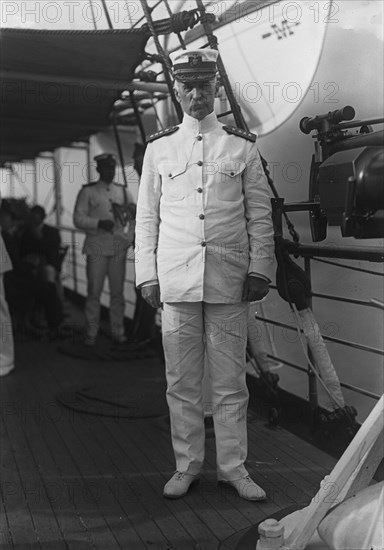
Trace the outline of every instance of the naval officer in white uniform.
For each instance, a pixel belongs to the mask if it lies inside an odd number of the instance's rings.
[[[247,439],[246,416],[248,393],[246,385],[245,354],[247,335],[247,314],[249,302],[262,299],[268,292],[274,253],[270,193],[253,134],[220,124],[214,112],[214,100],[217,89],[216,70],[217,50],[204,49],[171,53],[175,83],[175,92],[184,112],[182,124],[150,136],[145,156],[139,192],[136,225],[136,283],[148,303],[157,308],[163,305],[162,320],[163,342],[166,362],[167,398],[170,412],[172,441],[176,462],[176,472],[164,488],[164,497],[179,498],[186,494],[191,484],[197,481],[204,461],[204,409],[212,406],[216,440],[218,480],[232,485],[241,497],[251,500],[263,500],[266,496],[264,490],[251,479],[244,465],[247,455]],[[212,388],[212,404],[202,403],[202,383],[205,355]]]
[[[86,255],[87,295],[85,309],[86,331],[85,346],[95,346],[100,322],[100,298],[106,277],[108,278],[110,293],[110,329],[113,340],[118,343],[124,343],[127,339],[125,335],[124,320],[125,301],[124,296],[124,287],[127,257],[127,251],[134,241],[134,220],[124,226],[124,216],[129,209],[134,212],[135,208],[124,187],[114,181],[116,162],[115,157],[111,154],[105,153],[94,157],[100,177],[98,181],[90,184],[84,185],[77,196],[73,218],[74,226],[87,232],[82,251]],[[120,216],[115,214],[120,208]]]

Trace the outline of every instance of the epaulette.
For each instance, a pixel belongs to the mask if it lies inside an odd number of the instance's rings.
[[[252,142],[256,142],[256,135],[252,133],[242,129],[236,127],[228,126],[223,126],[223,128],[227,133],[236,135]]]
[[[172,126],[148,136],[147,135],[146,142],[148,143],[153,141],[166,135],[169,135],[175,132],[179,129],[179,126]]]

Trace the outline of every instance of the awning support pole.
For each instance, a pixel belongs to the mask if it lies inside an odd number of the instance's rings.
[[[38,191],[37,172],[37,158],[34,158],[33,163],[33,200],[34,204],[37,204],[38,200]]]
[[[120,137],[118,129],[115,121],[113,121],[113,128],[119,156],[120,163],[122,170],[124,182],[124,187],[128,189],[128,184],[126,175],[125,170],[125,164],[123,154]]]
[[[62,197],[61,192],[61,186],[60,167],[58,155],[58,151],[56,149],[53,154],[54,182],[55,209],[56,217],[56,223],[58,227],[61,225]]]
[[[134,111],[136,119],[139,129],[141,136],[142,141],[145,146],[146,140],[146,134],[138,108],[137,104],[136,99],[132,90],[130,90],[130,97],[131,101]]]

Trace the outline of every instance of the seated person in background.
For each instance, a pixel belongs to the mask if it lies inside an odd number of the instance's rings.
[[[8,255],[13,263],[13,270],[9,271],[4,274],[4,282],[5,294],[14,325],[15,331],[19,332],[23,330],[25,326],[27,315],[31,311],[36,300],[34,286],[34,270],[30,263],[21,261],[20,248],[20,238],[18,224],[12,211],[6,207],[4,201],[0,211],[0,224],[3,241]]]
[[[57,278],[60,267],[59,261],[60,237],[58,229],[42,224],[46,214],[43,208],[37,206],[32,208],[30,217],[19,238],[12,225],[12,213],[3,211],[1,215],[2,232],[5,244],[12,261],[14,268],[12,272],[6,274],[5,281],[6,294],[12,314],[18,321],[18,325],[25,329],[36,305],[42,308],[48,328],[48,334],[50,338],[55,338],[63,321],[63,306],[58,292]]]
[[[39,276],[44,280],[51,282],[57,282],[61,265],[60,255],[61,239],[60,234],[58,229],[44,223],[46,216],[46,212],[42,206],[36,205],[31,208],[29,219],[21,236],[20,251],[22,257],[29,260],[37,265],[39,272]]]

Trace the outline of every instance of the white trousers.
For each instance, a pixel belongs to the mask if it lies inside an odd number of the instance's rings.
[[[8,306],[5,296],[3,280],[3,274],[0,274],[0,329],[1,333],[0,350],[0,371],[7,371],[13,369],[14,365],[14,342],[13,337],[12,324]]]
[[[87,295],[85,307],[85,313],[87,336],[96,337],[99,329],[100,317],[100,298],[106,278],[108,278],[110,293],[110,309],[109,313],[111,334],[116,337],[118,337],[124,334],[124,313],[125,309],[124,290],[124,286],[126,270],[126,254],[122,254],[111,256],[99,256],[95,258],[91,256],[87,256],[86,268],[87,278]]]
[[[229,304],[191,303],[167,303],[163,304],[162,321],[163,343],[166,361],[167,397],[170,413],[172,442],[178,471],[196,474],[200,471],[204,461],[205,439],[204,410],[212,410],[216,441],[217,465],[217,476],[219,480],[235,480],[247,474],[244,464],[247,454],[247,438],[246,415],[249,395],[246,384],[246,356],[248,303]],[[203,403],[202,382],[204,372],[204,362],[209,373],[212,393],[212,403]]]

